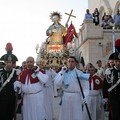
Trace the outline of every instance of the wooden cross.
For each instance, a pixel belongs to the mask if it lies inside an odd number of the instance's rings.
[[[72,15],[73,10],[71,10],[70,14],[68,13],[66,13],[64,14],[69,15],[68,19],[66,23],[67,25],[70,19],[70,17],[72,17],[76,18],[76,16]]]

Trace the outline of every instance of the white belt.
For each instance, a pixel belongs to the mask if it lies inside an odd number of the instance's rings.
[[[71,91],[63,90],[64,92],[71,93],[79,93],[81,92],[75,91]]]
[[[38,91],[34,93],[23,93],[26,95],[32,94],[36,94],[42,91],[41,89],[40,91]]]

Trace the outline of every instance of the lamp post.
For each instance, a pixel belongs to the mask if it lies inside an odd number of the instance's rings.
[[[116,37],[115,39],[115,33],[114,28],[113,26],[112,33],[112,52],[115,52],[115,41]]]

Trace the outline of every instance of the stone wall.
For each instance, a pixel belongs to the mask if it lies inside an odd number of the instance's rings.
[[[113,34],[113,30],[103,30],[102,27],[98,26],[95,26],[93,22],[90,20],[85,20],[83,25],[80,30],[78,34],[79,35],[79,39],[77,40],[75,40],[75,53],[74,53],[78,60],[80,61],[80,57],[81,55],[84,59],[86,65],[89,61],[90,62],[94,64],[94,66],[96,66],[96,62],[99,58],[100,59],[103,61],[103,65],[105,65],[105,64],[108,60],[109,55],[112,53],[113,45],[112,46]],[[116,39],[120,38],[120,30],[114,30]]]

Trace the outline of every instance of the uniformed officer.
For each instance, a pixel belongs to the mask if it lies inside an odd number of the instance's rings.
[[[13,69],[13,64],[15,61],[19,61],[18,60],[16,56],[12,54],[12,49],[13,51],[12,45],[11,43],[7,43],[6,46],[6,48],[7,54],[3,55],[1,58],[1,60],[3,60],[5,64],[5,67],[1,68],[0,71],[0,120],[12,120],[14,115],[15,105],[15,100],[16,96],[15,95],[14,88],[13,84],[16,79],[17,75],[17,73],[16,69]]]
[[[111,120],[119,120],[120,118],[120,54],[119,52],[115,52],[114,54],[112,53],[114,61],[114,67],[109,71],[107,75],[109,76],[106,80],[105,82],[104,80],[104,97],[108,98],[108,99],[110,106],[110,110],[109,108],[111,116]]]

